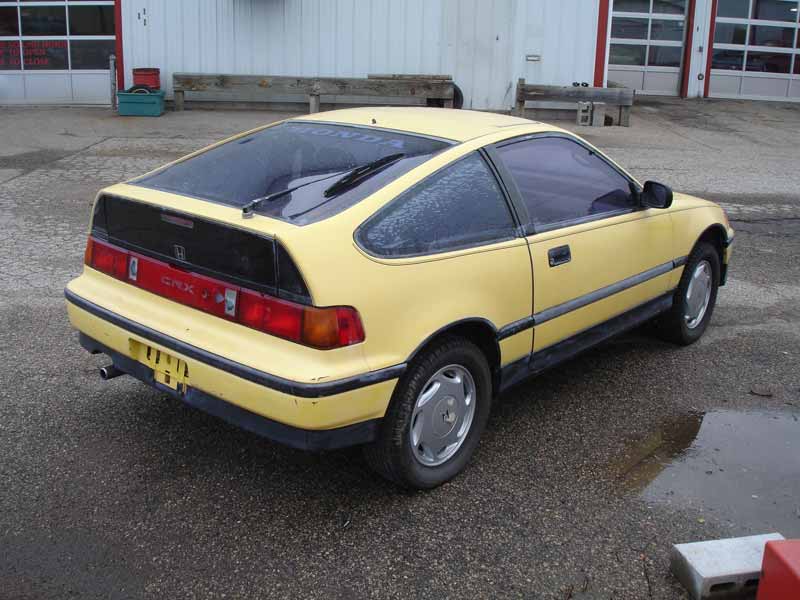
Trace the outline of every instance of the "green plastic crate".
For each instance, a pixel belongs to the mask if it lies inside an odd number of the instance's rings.
[[[157,91],[148,94],[144,93],[139,93],[117,92],[118,104],[118,114],[122,116],[149,116],[156,117],[161,116],[164,112],[164,103],[165,93],[162,91]]]

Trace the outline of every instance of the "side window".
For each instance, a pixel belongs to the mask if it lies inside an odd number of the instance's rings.
[[[608,163],[587,148],[569,139],[557,137],[543,137],[512,143],[496,149],[515,182],[526,206],[530,219],[535,227],[550,229],[574,220],[633,208],[636,204],[628,180]]]
[[[359,243],[373,254],[386,257],[397,257],[436,253],[480,245],[513,238],[515,234],[515,225],[504,196],[492,172],[479,154],[473,153],[427,178],[391,202],[363,225],[357,235]]]

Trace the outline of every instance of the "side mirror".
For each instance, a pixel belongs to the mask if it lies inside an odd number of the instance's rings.
[[[673,198],[673,193],[671,188],[665,185],[652,181],[647,181],[640,195],[641,204],[646,207],[653,208],[665,209],[671,206]]]

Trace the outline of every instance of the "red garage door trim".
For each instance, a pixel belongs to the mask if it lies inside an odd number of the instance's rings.
[[[681,98],[688,98],[688,88],[691,69],[691,62],[693,55],[693,38],[695,19],[696,0],[690,0],[688,10],[686,25],[687,32],[685,41],[681,79]]]
[[[611,0],[600,0],[598,20],[595,67],[594,74],[594,86],[599,87],[603,87],[605,83],[605,75],[607,47],[609,16],[610,4]]]
[[[115,0],[114,8],[114,12],[116,39],[115,50],[116,58],[117,80],[117,88],[122,91],[125,87],[124,76],[123,45],[122,22],[122,13],[121,4],[122,0]]]
[[[706,57],[707,55],[704,85],[704,97],[708,98],[710,90],[710,78],[713,54],[713,48],[718,0],[712,0],[711,13],[709,28],[709,36]]]

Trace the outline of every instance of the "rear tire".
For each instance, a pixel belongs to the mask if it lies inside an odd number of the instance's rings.
[[[374,470],[384,477],[404,487],[419,489],[432,489],[453,478],[463,470],[477,447],[489,416],[492,392],[490,371],[485,357],[479,348],[469,341],[458,337],[446,337],[416,358],[397,386],[379,431],[378,440],[364,447],[365,459]]]
[[[694,248],[688,259],[675,294],[672,308],[656,321],[656,332],[662,339],[681,345],[688,345],[697,341],[704,334],[712,315],[716,301],[720,277],[720,257],[713,245],[701,241]]]

